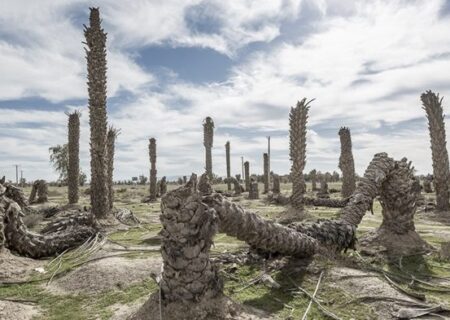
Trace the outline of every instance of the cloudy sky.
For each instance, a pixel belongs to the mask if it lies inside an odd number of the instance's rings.
[[[272,136],[272,169],[279,173],[289,173],[288,144],[288,115],[290,107],[304,97],[317,99],[311,105],[308,130],[307,169],[337,170],[339,151],[338,129],[343,125],[351,128],[356,169],[361,174],[375,152],[385,151],[397,158],[405,156],[412,160],[420,174],[431,171],[431,156],[426,121],[419,97],[424,90],[431,89],[444,96],[444,109],[448,114],[450,106],[450,0],[405,1],[299,0],[214,0],[54,1],[0,0],[0,172],[15,180],[14,164],[19,164],[27,179],[43,178],[51,180],[57,177],[48,161],[48,147],[67,142],[67,111],[78,109],[82,112],[81,164],[85,172],[89,172],[89,137],[83,25],[88,23],[89,6],[100,6],[104,30],[108,33],[108,122],[121,129],[116,152],[116,179],[124,179],[148,172],[148,138],[156,137],[158,149],[158,174],[173,176],[203,171],[202,119],[211,115],[216,125],[213,154],[214,172],[225,175],[224,143],[231,141],[232,173],[240,173],[241,156],[250,161],[253,173],[262,171],[262,154],[266,149],[266,136]]]

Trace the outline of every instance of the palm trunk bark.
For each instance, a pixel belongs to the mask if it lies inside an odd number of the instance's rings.
[[[269,191],[269,158],[268,153],[264,153],[263,156],[263,165],[264,173],[263,171],[264,177],[264,192],[266,195]]]
[[[149,156],[151,165],[150,174],[150,195],[149,200],[152,201],[156,201],[157,197],[157,179],[156,158],[156,140],[155,138],[151,138],[150,140],[149,138]]]
[[[98,8],[91,8],[90,17],[90,26],[85,28],[85,35],[88,48],[86,49],[87,57],[88,82],[89,104],[90,141],[91,155],[91,191],[90,195],[92,210],[97,218],[105,218],[109,210],[109,203],[107,181],[106,152],[107,121],[106,98],[106,72],[107,68],[106,63],[106,34],[101,27],[100,16]]]
[[[352,145],[350,131],[347,127],[342,127],[339,131],[340,140],[341,144],[341,154],[339,160],[339,167],[342,172],[342,186],[341,193],[343,198],[349,197],[354,191],[356,187],[355,172],[354,161],[352,151]]]
[[[164,266],[162,275],[161,288],[163,298],[166,302],[181,301],[189,301],[193,302],[214,297],[222,292],[223,285],[218,276],[218,270],[209,259],[209,251],[218,228],[218,220],[214,211],[203,204],[201,194],[197,189],[197,180],[195,174],[186,185],[171,192],[162,198],[162,213],[160,217],[163,228],[161,232],[162,240],[161,250]]]
[[[79,160],[79,150],[80,128],[80,112],[76,111],[69,114],[68,121],[68,187],[68,200],[69,204],[74,204],[78,203],[79,199],[79,175],[80,171]]]
[[[245,184],[245,191],[247,191],[247,193],[250,189],[250,166],[248,161],[247,161],[245,162],[244,163]]]
[[[305,185],[303,172],[306,162],[306,127],[309,107],[308,105],[311,101],[307,103],[306,98],[299,102],[298,102],[296,107],[291,109],[289,118],[290,122],[290,160],[292,161],[291,172],[292,187],[291,204],[293,208],[302,211],[304,207],[303,198],[305,191]]]
[[[215,194],[204,197],[203,202],[215,210],[218,215],[220,222],[220,231],[245,242],[254,247],[272,252],[278,252],[283,254],[304,257],[309,256],[315,253],[318,247],[317,242],[310,237],[294,230],[271,221],[265,220],[255,213],[247,212],[240,206],[228,200],[219,194]]]
[[[231,173],[230,154],[230,143],[228,140],[225,145],[226,153],[226,162],[227,180],[228,178],[227,185],[227,190],[230,191],[231,191],[231,183],[230,179],[231,177]]]
[[[107,167],[107,176],[108,196],[109,210],[113,209],[114,203],[114,164],[115,146],[115,142],[119,132],[116,128],[110,127],[108,131],[107,138],[107,144],[106,146],[107,150],[106,155],[107,159],[106,163]]]
[[[436,94],[431,91],[427,91],[421,95],[421,97],[423,108],[426,112],[428,121],[430,136],[432,156],[433,166],[433,179],[436,196],[436,209],[439,211],[450,211],[449,195],[450,197],[449,188],[450,173],[448,153],[446,145],[446,141],[445,124],[442,105],[442,99]]]
[[[205,157],[205,163],[206,171],[209,177],[210,181],[213,181],[212,160],[213,134],[214,136],[214,123],[211,117],[206,117],[203,124],[204,133],[204,137]]]

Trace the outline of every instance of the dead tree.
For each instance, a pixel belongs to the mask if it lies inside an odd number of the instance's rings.
[[[0,221],[0,250],[6,248],[20,255],[35,258],[41,258],[55,255],[82,244],[96,233],[97,231],[93,224],[87,225],[73,225],[69,228],[62,228],[57,232],[46,235],[30,232],[25,225],[22,220],[23,213],[21,207],[12,199],[7,195],[17,195],[17,192],[10,190],[10,185],[1,180],[0,183],[0,214],[3,218]]]
[[[245,181],[245,191],[247,191],[247,193],[250,189],[250,171],[249,162],[247,161],[245,162],[244,163]]]
[[[342,172],[342,186],[341,193],[343,198],[347,198],[352,194],[356,187],[355,170],[354,161],[352,151],[352,145],[350,131],[347,127],[342,127],[339,131],[340,140],[341,144],[341,152],[339,160],[339,167]]]
[[[74,204],[78,203],[79,199],[79,174],[80,170],[79,161],[79,151],[80,129],[80,114],[79,110],[68,114],[68,175],[67,179],[68,189],[68,200],[69,204]]]
[[[230,191],[231,189],[231,179],[230,181],[231,176],[231,172],[230,155],[230,143],[228,140],[225,145],[226,153],[226,162],[227,180],[228,178],[227,186],[227,190]]]
[[[88,78],[89,108],[90,140],[91,166],[91,174],[90,195],[92,211],[97,218],[105,218],[109,210],[109,202],[107,180],[106,149],[107,126],[106,93],[106,87],[107,83],[106,76],[106,34],[101,27],[100,13],[98,8],[90,8],[90,26],[85,28],[85,35],[87,47],[86,51]]]
[[[279,175],[275,174],[272,174],[273,179],[272,177],[273,185],[272,192],[275,194],[279,194],[280,192],[280,179]]]
[[[259,191],[258,182],[256,181],[252,178],[250,182],[249,197],[249,199],[259,199]]]
[[[211,117],[206,117],[203,123],[204,136],[205,158],[205,164],[206,172],[208,173],[210,181],[214,180],[213,179],[212,162],[212,149],[213,145],[214,127],[214,123]]]
[[[263,170],[264,184],[264,192],[262,193],[267,194],[269,191],[269,158],[268,153],[264,153],[263,156],[263,166],[264,172]]]
[[[156,158],[156,140],[155,138],[151,138],[150,140],[149,138],[149,155],[151,167],[150,172],[150,192],[149,201],[156,201],[157,197],[157,179]]]
[[[325,177],[322,177],[321,181],[320,182],[320,189],[318,193],[317,192],[317,197],[320,198],[329,198],[328,184]]]
[[[431,186],[432,180],[431,176],[429,175],[425,177],[423,183],[423,188],[425,193],[432,193],[433,191]]]
[[[35,203],[39,204],[43,203],[48,202],[48,185],[46,181],[41,179],[42,180],[37,180],[33,183],[32,188],[29,199],[29,204],[33,204]],[[37,200],[36,198],[37,195]]]
[[[160,181],[159,187],[159,191],[161,198],[165,193],[166,195],[167,189],[167,185],[166,178],[167,177],[163,176]]]
[[[218,220],[214,210],[202,203],[202,193],[197,190],[197,179],[194,174],[187,184],[169,193],[162,197],[162,213],[160,217],[163,228],[160,233],[162,237],[161,252],[163,260],[163,269],[160,285],[162,295],[156,294],[134,315],[132,319],[155,319],[161,316],[165,319],[183,318],[188,319],[204,319],[208,317],[205,313],[204,307],[200,310],[201,305],[222,294],[223,284],[219,277],[217,268],[210,259],[209,254],[210,248],[213,243],[213,238],[218,230]]]
[[[115,142],[117,137],[120,131],[111,126],[108,131],[107,135],[106,150],[106,156],[107,178],[108,196],[109,210],[113,209],[114,203],[114,164],[115,146]]]
[[[421,95],[421,97],[423,108],[426,112],[428,121],[430,136],[433,165],[433,181],[436,194],[436,209],[439,211],[448,212],[450,209],[449,199],[450,195],[449,186],[450,174],[448,153],[446,145],[446,141],[445,124],[442,105],[442,99],[436,94],[431,91],[427,91]]]
[[[292,163],[291,170],[292,187],[291,204],[293,208],[298,210],[303,211],[303,198],[305,191],[305,185],[303,172],[306,162],[306,128],[309,106],[308,106],[311,101],[306,102],[306,97],[297,103],[296,107],[291,108],[289,118],[290,132],[289,130],[290,144],[290,159]]]

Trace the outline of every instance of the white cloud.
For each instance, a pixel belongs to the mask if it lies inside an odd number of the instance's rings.
[[[335,1],[319,1],[318,10],[322,16],[315,23],[315,31],[300,40],[287,38],[269,48],[255,52],[234,67],[229,78],[225,83],[196,84],[174,79],[155,90],[148,85],[158,81],[133,60],[134,50],[150,45],[207,47],[231,55],[253,41],[269,42],[280,34],[282,24],[288,21],[301,30],[303,21],[295,21],[301,9],[301,2],[275,1],[258,2],[257,8],[251,0],[225,3],[213,1],[162,2],[136,1],[129,3],[106,1],[100,3],[111,46],[108,63],[110,96],[122,90],[133,92],[134,98],[111,110],[109,116],[110,123],[123,130],[118,139],[116,172],[119,179],[148,172],[148,138],[154,136],[158,142],[158,171],[160,175],[184,175],[202,170],[204,159],[201,121],[208,115],[213,117],[217,127],[214,152],[214,168],[219,175],[225,173],[224,143],[231,140],[233,173],[240,173],[240,155],[251,161],[252,172],[262,172],[262,154],[266,149],[266,135],[272,135],[272,169],[280,173],[288,173],[290,166],[288,156],[288,109],[303,97],[314,98],[310,111],[306,170],[337,170],[339,151],[338,128],[343,125],[351,127],[357,171],[362,173],[375,152],[385,151],[397,158],[408,156],[422,174],[431,170],[431,159],[425,117],[419,98],[420,93],[428,89],[436,90],[446,97],[450,97],[450,80],[445,71],[450,69],[450,32],[448,18],[439,18],[439,11],[444,1],[411,2],[407,1],[347,2]],[[11,9],[12,18],[7,23],[19,26],[13,36],[21,40],[13,44],[4,39],[0,44],[0,52],[7,63],[1,65],[0,70],[5,76],[0,81],[0,99],[22,97],[32,93],[53,101],[71,97],[85,97],[85,64],[81,49],[82,34],[69,15],[71,9],[85,3],[77,2],[70,5],[61,5],[51,10],[44,4],[44,17],[35,18],[27,13],[24,19],[31,26],[20,26],[22,13]],[[34,122],[54,122],[57,135],[49,136],[39,129],[19,129],[14,133],[18,137],[0,141],[8,146],[11,159],[24,155],[19,146],[30,148],[42,162],[34,177],[48,174],[47,147],[55,143],[63,143],[65,138],[65,120],[52,113],[9,112],[14,123],[31,116]],[[186,18],[186,14],[211,19],[213,32],[192,29]],[[85,110],[82,125],[83,164],[88,165],[88,115]],[[68,26],[68,35],[56,34],[55,39],[43,37],[50,30],[58,30],[62,26]],[[36,141],[22,142],[35,131],[42,151],[36,151]],[[0,127],[12,134],[5,121],[0,119]],[[443,100],[447,114],[449,105]],[[4,159],[0,165],[10,165]],[[36,21],[43,23],[36,28]],[[3,17],[0,25],[6,24]]]

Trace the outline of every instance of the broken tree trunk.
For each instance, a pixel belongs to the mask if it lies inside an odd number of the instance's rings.
[[[263,167],[264,189],[263,193],[266,194],[269,192],[269,158],[268,153],[264,153],[263,156]]]
[[[230,154],[230,143],[228,140],[225,145],[226,151],[226,166],[227,180],[228,178],[227,185],[227,190],[230,191],[231,191],[231,180],[229,180],[231,177],[231,173]],[[236,189],[235,190],[236,192]]]
[[[244,161],[244,165],[245,183],[245,191],[247,191],[247,193],[250,189],[250,172],[249,163],[247,160],[245,163]]]
[[[21,218],[23,214],[19,205],[13,200],[8,198],[5,193],[7,188],[0,184],[0,248],[5,247],[23,256],[34,258],[39,258],[53,256],[66,250],[80,245],[97,233],[96,228],[86,225],[73,225],[69,228],[67,228],[62,231],[46,235],[34,233],[28,230]]]
[[[150,174],[150,192],[149,201],[156,201],[157,197],[157,179],[156,158],[156,140],[155,138],[151,138],[150,140],[149,138],[149,156],[151,165]]]

